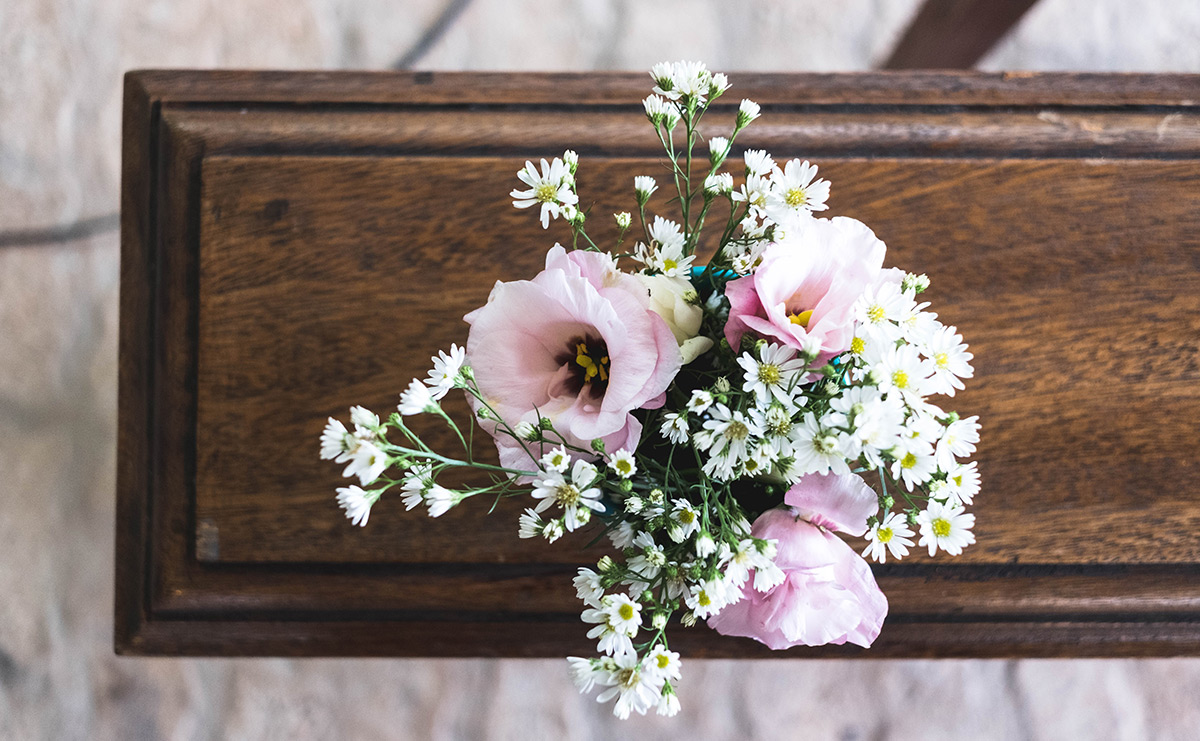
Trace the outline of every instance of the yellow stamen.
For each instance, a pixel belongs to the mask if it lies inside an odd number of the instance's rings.
[[[936,518],[931,522],[934,535],[941,538],[947,537],[951,531],[951,523],[947,520],[943,518]]]
[[[601,358],[599,364],[592,360],[588,353],[588,348],[585,342],[579,342],[576,347],[577,356],[575,363],[585,369],[585,382],[589,382],[598,375],[601,381],[608,381],[608,373],[609,357],[605,356]]]
[[[861,337],[856,337],[852,339],[850,348],[851,352],[856,355],[861,355],[865,350],[865,342]]]
[[[807,328],[813,314],[813,310],[805,310],[805,311],[790,314],[788,318],[792,324],[796,324],[802,327]]]
[[[551,184],[546,183],[538,186],[535,190],[535,199],[539,202],[552,202],[557,200],[558,188]]]
[[[884,527],[878,529],[877,536],[877,540],[882,543],[887,543],[891,541],[894,535],[893,529],[889,527]]]
[[[678,263],[672,259],[668,258],[664,260],[664,271],[669,271],[673,270],[678,267]]]
[[[619,616],[624,620],[631,620],[634,615],[634,609],[632,605],[625,603],[620,606],[618,610]]]
[[[790,207],[796,207],[802,205],[806,199],[806,194],[803,188],[791,188],[785,195],[785,203]]]

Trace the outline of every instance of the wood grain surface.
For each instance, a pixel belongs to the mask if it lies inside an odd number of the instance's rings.
[[[580,151],[580,194],[605,238],[611,211],[629,209],[632,176],[659,173],[653,135],[640,112],[642,76],[143,72],[126,77],[116,642],[119,652],[318,655],[555,655],[588,650],[569,576],[603,552],[516,539],[517,502],[487,517],[471,506],[434,521],[384,499],[366,529],[352,528],[333,502],[339,469],[316,458],[323,420],[357,403],[386,411],[435,350],[466,337],[462,315],[483,302],[493,281],[530,277],[563,229],[512,209],[507,194],[524,159]],[[875,569],[892,609],[875,649],[793,650],[785,655],[955,656],[1200,654],[1200,172],[1200,77],[939,74],[880,75],[736,75],[736,92],[764,103],[764,116],[738,143],[813,160],[833,183],[830,213],[861,218],[889,245],[887,264],[930,274],[932,308],[962,331],[975,354],[976,377],[946,407],[982,417],[977,544],[956,559],[920,557]],[[679,643],[693,656],[777,656],[754,644],[693,629]],[[710,118],[732,118],[727,105]]]

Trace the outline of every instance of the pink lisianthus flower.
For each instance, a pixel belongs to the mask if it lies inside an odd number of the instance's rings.
[[[666,322],[652,310],[648,290],[634,277],[618,270],[609,254],[583,251],[567,252],[557,244],[547,253],[545,269],[531,280],[495,284],[487,303],[464,318],[471,325],[466,352],[482,397],[505,424],[514,430],[523,421],[537,425],[539,416],[549,419],[568,443],[589,451],[593,439],[603,440],[608,450],[635,450],[641,434],[641,423],[630,413],[637,409],[659,407],[681,364],[680,348]],[[537,470],[529,454],[541,456],[540,446],[519,442],[494,420],[482,419],[481,423],[494,436],[503,466],[523,470]]]
[[[731,306],[724,336],[736,352],[744,334],[750,332],[774,342],[817,353],[816,365],[820,365],[849,348],[854,332],[853,306],[864,290],[879,280],[886,247],[866,225],[844,216],[830,219],[814,218],[799,220],[781,241],[771,244],[765,249],[761,262],[753,274],[729,282],[724,290]]]
[[[742,599],[708,619],[708,624],[720,634],[751,637],[776,650],[801,645],[843,644],[849,642],[868,648],[878,635],[887,612],[887,600],[877,584],[867,562],[832,531],[865,532],[867,518],[874,507],[874,493],[856,476],[814,476],[807,476],[785,495],[785,502],[798,504],[800,509],[787,506],[766,511],[751,526],[754,537],[777,540],[776,565],[784,572],[784,581],[767,592],[759,592],[747,581]],[[803,519],[803,512],[822,526]],[[829,496],[820,496],[823,487]]]

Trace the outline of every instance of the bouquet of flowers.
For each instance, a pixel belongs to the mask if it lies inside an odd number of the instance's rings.
[[[529,497],[529,506],[516,524],[517,536],[553,541],[586,528],[605,534],[614,548],[573,580],[598,657],[567,660],[581,692],[601,686],[600,701],[615,700],[614,714],[677,712],[680,657],[668,647],[668,628],[703,621],[721,634],[755,638],[773,649],[847,642],[869,647],[880,631],[888,606],[866,560],[901,559],[914,545],[955,555],[973,541],[974,516],[965,511],[980,487],[975,464],[965,462],[978,441],[978,419],[944,411],[926,397],[954,394],[972,374],[971,355],[954,327],[941,324],[918,297],[929,285],[928,277],[883,267],[886,245],[863,223],[846,217],[821,218],[831,187],[808,161],[775,162],[766,151],[748,150],[729,168],[737,136],[761,114],[758,104],[742,99],[727,135],[700,139],[699,124],[730,82],[697,62],[656,64],[644,112],[666,155],[673,195],[665,200],[652,176],[633,178],[636,213],[616,213],[619,238],[607,251],[589,237],[578,193],[579,160],[575,152],[519,170],[513,206],[538,208],[543,227],[560,218],[570,226],[570,249],[556,243],[547,253],[544,270],[529,280],[496,283],[484,305],[468,314],[467,344],[439,351],[425,380],[413,379],[386,420],[359,406],[350,410],[353,431],[331,418],[321,437],[321,457],[339,462],[358,483],[338,490],[338,501],[354,524],[366,525],[371,508],[394,488],[407,510],[425,506],[434,518],[472,498]],[[462,452],[435,451],[413,426],[421,415],[453,431]],[[440,405],[451,390],[464,392],[474,414],[469,427],[456,422]],[[499,457],[477,460],[472,440],[476,424],[493,438]],[[473,469],[487,477],[480,485],[447,487],[456,469]],[[678,207],[679,221],[648,212],[655,200]],[[702,228],[714,222],[721,233],[701,246]],[[841,537],[865,537],[861,554]],[[699,251],[712,254],[705,265],[696,264]]]

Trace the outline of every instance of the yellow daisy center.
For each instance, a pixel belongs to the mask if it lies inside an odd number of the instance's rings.
[[[699,606],[706,607],[711,604],[711,600],[706,591],[701,590],[697,597],[697,602]]]
[[[916,456],[912,452],[908,452],[901,460],[901,467],[905,469],[910,469],[914,468],[917,462]]]
[[[745,440],[749,435],[749,431],[746,425],[736,420],[731,422],[726,428],[723,435],[728,439],[733,440]]]
[[[949,358],[947,353],[943,352],[939,352],[934,355],[934,360],[937,367],[941,368],[945,368],[948,366]]]
[[[866,313],[868,320],[874,323],[882,322],[886,318],[886,313],[884,308],[878,304],[874,304],[868,308]]]
[[[685,509],[681,509],[678,515],[678,519],[682,524],[687,525],[693,523],[695,519],[695,515],[691,510]]]
[[[851,352],[856,355],[861,355],[865,350],[865,342],[862,338],[856,337],[852,339],[850,347]]]
[[[797,207],[805,203],[806,199],[806,194],[804,188],[791,188],[785,195],[785,203],[790,207]]]
[[[678,267],[678,263],[672,259],[668,258],[663,261],[664,271],[670,271],[675,269]]]
[[[888,543],[893,539],[894,535],[893,529],[889,527],[880,527],[877,532],[877,540],[882,543]]]
[[[625,603],[620,606],[618,610],[618,615],[624,620],[631,620],[634,615],[634,609],[632,605]]]
[[[907,373],[902,370],[893,371],[892,378],[892,382],[894,386],[900,389],[904,389],[908,387],[909,381]]]
[[[540,202],[553,202],[557,200],[558,189],[554,184],[544,183],[535,188],[535,199]]]
[[[770,385],[775,385],[779,383],[781,379],[780,371],[778,367],[772,364],[759,365],[758,372],[758,379],[765,384]]]
[[[656,662],[659,669],[665,669],[670,665],[670,660],[668,656],[664,654],[659,654],[657,657]]]
[[[931,524],[933,532],[938,538],[945,538],[951,533],[951,524],[948,520],[939,517],[934,519]]]
[[[577,487],[569,483],[563,483],[557,487],[555,494],[555,501],[564,508],[577,505],[580,499],[580,492]]]
[[[623,474],[631,473],[632,469],[632,465],[630,461],[626,459],[621,459],[616,462],[616,469],[618,473]]]

